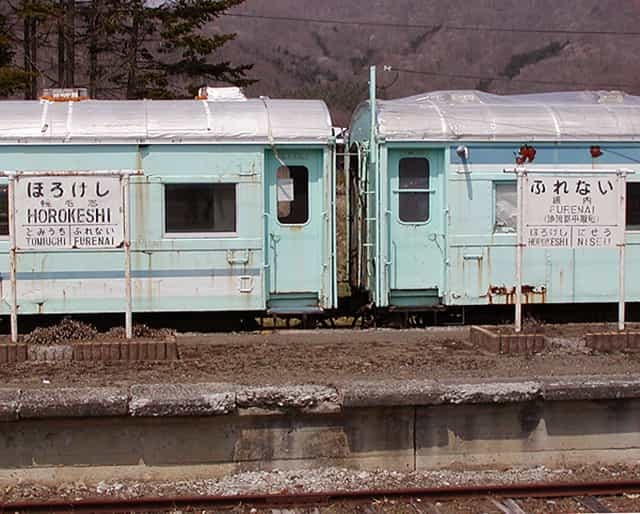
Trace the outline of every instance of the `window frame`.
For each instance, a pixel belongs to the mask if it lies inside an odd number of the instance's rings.
[[[498,198],[497,193],[497,189],[499,185],[511,184],[516,187],[516,216],[519,212],[519,208],[517,204],[517,180],[506,178],[499,180],[492,180],[492,226],[491,233],[494,235],[503,235],[512,236],[517,234],[517,219],[516,222],[516,226],[511,229],[511,227],[504,227],[506,228],[510,228],[510,230],[497,230],[497,202]]]
[[[287,223],[280,220],[278,213],[278,180],[277,171],[285,166],[278,166],[275,170],[275,191],[274,195],[275,201],[275,220],[278,226],[285,228],[290,227],[304,227],[310,225],[312,218],[312,199],[313,195],[311,193],[311,169],[309,165],[305,163],[300,164],[287,164],[285,168],[304,168],[307,172],[307,218],[305,222],[301,223]],[[294,182],[294,200],[295,198],[295,180]]]
[[[7,190],[6,194],[7,194],[7,234],[0,234],[0,241],[4,242],[9,240],[10,236],[11,226],[11,215],[9,203],[9,185],[8,181],[0,181],[0,188],[6,188]]]
[[[632,225],[628,223],[629,210],[625,204],[625,226],[624,228],[625,232],[629,232],[640,233],[640,224],[634,224]],[[629,201],[629,185],[635,185],[640,190],[640,182],[636,181],[626,181],[625,188],[626,186],[625,198],[627,205]]]
[[[239,182],[235,181],[226,181],[222,182],[214,181],[205,181],[195,180],[191,181],[185,180],[178,181],[162,182],[162,239],[225,239],[238,237],[239,233],[238,229],[239,219],[239,204],[238,200]],[[167,231],[167,194],[167,186],[175,186],[177,185],[204,186],[229,185],[234,185],[235,205],[235,230],[231,232],[200,231],[196,232],[175,232]]]
[[[404,155],[398,158],[397,165],[397,187],[391,191],[397,197],[394,203],[396,207],[396,221],[400,224],[410,226],[428,225],[432,220],[432,207],[431,195],[437,191],[431,187],[432,182],[431,165],[431,160],[427,157],[423,155]],[[420,159],[427,162],[427,178],[428,188],[412,188],[400,189],[400,165],[403,159]],[[428,199],[427,206],[427,216],[426,220],[416,221],[406,221],[401,219],[400,214],[400,199],[403,194],[410,194],[412,193],[422,193],[426,194]]]
[[[506,179],[492,180],[492,204],[493,208],[492,213],[492,235],[517,235],[517,226],[511,230],[497,230],[497,218],[496,214],[497,200],[497,186],[510,183],[517,186],[517,180],[512,180],[504,178]],[[629,224],[628,221],[629,210],[625,208],[625,222],[624,231],[627,232],[640,233],[640,224]],[[628,202],[629,192],[628,185],[635,184],[640,190],[640,181],[627,181],[625,185],[626,189],[625,194],[626,201]],[[515,209],[518,209],[517,204]]]

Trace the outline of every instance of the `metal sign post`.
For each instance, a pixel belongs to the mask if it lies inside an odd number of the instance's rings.
[[[123,243],[124,251],[125,294],[126,303],[125,318],[125,327],[126,339],[132,339],[133,335],[132,320],[132,296],[131,273],[131,255],[130,226],[129,222],[130,218],[129,194],[130,178],[128,174],[122,177],[123,201],[123,208],[124,226],[123,235],[124,239]]]
[[[17,300],[17,254],[16,237],[15,214],[15,172],[8,175],[8,197],[9,217],[10,259],[9,263],[10,271],[11,295],[10,315],[11,341],[17,344],[18,340],[18,332],[17,311],[18,307]]]
[[[624,234],[619,240],[618,245],[619,263],[618,267],[619,271],[619,281],[618,285],[619,297],[618,320],[618,330],[622,332],[625,328],[625,250],[626,246]],[[619,194],[618,219],[618,225],[625,228],[626,222],[626,174],[628,173],[623,170],[618,170],[616,178]]]
[[[522,332],[522,277],[524,248],[567,249],[592,249],[605,248],[618,249],[619,282],[618,287],[619,298],[618,329],[625,330],[625,243],[626,205],[626,176],[634,172],[623,169],[614,170],[598,169],[536,169],[514,168],[503,172],[517,174],[517,197],[518,207],[515,276],[515,332]]]
[[[131,245],[130,236],[130,203],[129,198],[130,176],[141,173],[135,170],[94,170],[88,171],[14,171],[0,173],[8,178],[11,297],[11,341],[18,342],[17,258],[19,251],[34,251],[123,248],[124,253],[125,311],[126,338],[131,339],[133,334],[132,325]]]
[[[522,277],[523,255],[523,232],[524,222],[522,213],[522,209],[519,208],[517,219],[516,261],[515,307],[515,332],[520,333],[522,329]],[[518,206],[523,206],[523,200],[524,183],[526,176],[526,170],[516,169],[517,179],[517,202]]]

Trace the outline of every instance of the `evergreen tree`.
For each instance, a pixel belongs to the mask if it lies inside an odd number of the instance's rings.
[[[108,0],[120,4],[121,21],[114,26],[114,31],[111,35],[115,40],[114,47],[120,58],[120,75],[113,80],[123,87],[127,98],[154,97],[180,97],[191,95],[197,87],[209,81],[218,81],[243,86],[255,82],[246,76],[252,65],[233,65],[226,61],[211,62],[212,57],[225,44],[235,38],[235,34],[212,34],[213,22],[231,8],[244,2],[244,0],[168,0],[154,4],[144,0]]]
[[[75,83],[76,63],[76,13],[76,0],[58,0],[57,5],[54,6],[57,26],[57,86],[68,88],[74,87]]]
[[[28,99],[36,99],[39,92],[39,88],[43,86],[45,80],[52,83],[54,79],[43,71],[44,56],[48,50],[51,25],[56,18],[58,13],[54,0],[18,0],[14,2],[7,2],[9,10],[5,11],[13,29],[9,32],[12,42],[17,46],[11,48],[11,54],[15,53],[15,48],[20,44],[23,63],[20,70],[25,74],[26,80],[24,87],[24,96]],[[21,27],[21,32],[16,27]]]
[[[76,41],[84,50],[86,57],[86,74],[90,95],[94,98],[100,98],[103,89],[107,89],[110,79],[109,54],[113,51],[112,44],[112,39],[120,21],[119,2],[112,0],[89,0],[77,6],[77,11],[81,19]]]
[[[244,0],[174,0],[163,5],[159,12],[161,45],[159,50],[160,56],[158,62],[160,70],[170,77],[178,77],[187,81],[186,88],[192,90],[206,81],[221,81],[239,86],[246,86],[256,81],[247,78],[246,73],[251,70],[252,65],[242,65],[234,66],[227,61],[210,62],[209,58],[226,43],[235,39],[236,34],[206,34],[204,29],[208,27],[227,10],[244,2]]]
[[[167,86],[160,82],[160,77],[155,68],[151,51],[153,47],[153,41],[158,29],[157,8],[148,6],[146,0],[107,0],[109,4],[108,10],[113,14],[113,22],[107,29],[107,38],[110,42],[112,49],[109,57],[116,72],[106,79],[122,89],[126,98],[131,99],[149,96],[157,96],[154,92],[154,87]]]
[[[13,63],[14,53],[12,43],[9,37],[9,31],[6,17],[0,14],[0,97],[6,96],[24,88],[28,78],[28,74],[16,68]]]
[[[0,68],[0,92],[11,93],[23,85],[26,98],[36,98],[43,87],[67,87],[88,86],[92,97],[126,98],[159,97],[184,97],[192,94],[197,87],[213,80],[242,86],[255,82],[246,76],[252,65],[235,65],[223,60],[215,60],[215,53],[237,35],[215,32],[215,21],[229,9],[246,0],[12,0],[3,6],[0,2],[0,13],[9,16],[13,32],[11,40],[0,39],[0,67],[5,67],[4,61],[10,62],[19,44],[24,61],[21,74],[15,75],[16,70]]]

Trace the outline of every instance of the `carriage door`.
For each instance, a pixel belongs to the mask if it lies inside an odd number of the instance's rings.
[[[389,182],[389,271],[390,305],[401,307],[425,307],[438,302],[443,293],[445,266],[445,233],[444,229],[445,215],[443,209],[443,152],[434,150],[390,150],[388,158]]]
[[[294,151],[278,150],[278,159],[268,151],[266,175],[266,210],[267,226],[266,233],[269,305],[272,310],[295,311],[318,308],[323,276],[323,228],[322,205],[323,194],[321,162],[322,164],[322,151],[300,150]]]

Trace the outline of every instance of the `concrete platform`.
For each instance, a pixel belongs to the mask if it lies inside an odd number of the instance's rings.
[[[550,467],[599,463],[605,464],[636,463],[640,460],[640,377],[614,376],[578,376],[559,379],[510,381],[422,381],[356,382],[334,387],[312,385],[251,387],[235,384],[142,385],[120,388],[0,390],[0,483],[12,483],[23,478],[42,481],[78,480],[88,475],[94,478],[172,479],[219,476],[238,471],[339,466],[371,470],[379,468],[407,471],[451,467],[546,465]]]

